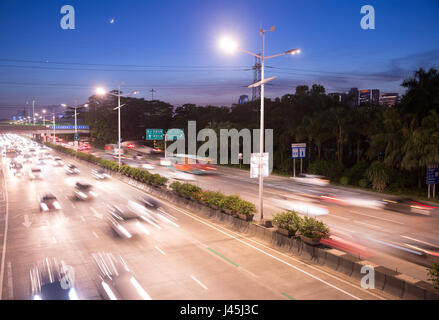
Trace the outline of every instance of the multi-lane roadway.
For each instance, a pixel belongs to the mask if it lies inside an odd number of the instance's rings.
[[[75,285],[80,299],[100,299],[94,281],[95,271],[91,256],[97,252],[110,252],[123,256],[141,285],[152,299],[385,299],[380,293],[361,289],[359,285],[325,268],[305,263],[294,257],[276,250],[269,245],[244,236],[213,222],[170,204],[161,203],[162,214],[168,218],[161,223],[145,225],[149,233],[137,239],[120,239],[110,228],[105,219],[108,204],[124,204],[141,196],[142,192],[114,178],[106,181],[93,180],[90,167],[85,164],[63,159],[76,165],[82,172],[77,176],[67,176],[63,167],[54,167],[49,163],[41,166],[44,176],[43,180],[30,181],[27,176],[15,177],[8,168],[8,159],[2,158],[0,206],[1,271],[0,284],[1,299],[31,299],[29,272],[31,265],[48,257],[56,257],[75,269]],[[76,181],[87,181],[93,184],[98,197],[90,202],[73,201],[71,197]],[[40,212],[38,195],[47,191],[55,193],[62,208],[61,212]]]

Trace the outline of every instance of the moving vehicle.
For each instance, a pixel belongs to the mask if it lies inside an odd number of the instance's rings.
[[[197,174],[207,174],[216,172],[217,168],[212,164],[213,160],[208,158],[199,157],[192,155],[178,154],[174,157],[170,158],[173,163],[173,166],[176,170],[188,173]]]
[[[114,255],[110,253],[97,253],[92,255],[96,266],[97,272],[95,279],[96,285],[102,297],[107,300],[151,300],[151,298],[137,280],[132,272],[128,267],[125,261],[122,257]]]
[[[82,182],[78,182],[75,184],[74,197],[77,200],[88,201],[93,199],[97,197],[97,195],[93,190],[93,186],[87,183]]]
[[[326,186],[328,185],[330,181],[328,179],[324,179],[324,177],[318,175],[308,174],[300,174],[296,177],[292,177],[291,179],[296,182],[298,183],[312,185],[322,186]]]
[[[93,169],[91,173],[94,178],[98,180],[104,180],[112,177],[106,173],[105,172],[103,169]]]
[[[412,214],[416,214],[431,215],[432,211],[438,208],[438,207],[426,205],[412,199],[408,198],[396,198],[392,199],[382,199],[383,209],[394,211],[402,213]]]
[[[55,195],[49,192],[40,195],[40,200],[39,198],[40,206],[40,212],[45,212],[54,210],[56,211],[61,210],[61,207]]]
[[[52,166],[59,167],[65,166],[64,165],[64,163],[60,157],[55,157],[53,160],[52,164],[54,165]]]
[[[80,172],[80,171],[75,165],[71,164],[66,164],[64,167],[68,175],[69,174],[73,175],[75,174],[79,174]]]
[[[146,235],[150,233],[141,220],[139,215],[135,212],[127,208],[122,209],[117,206],[109,206],[107,217],[107,220],[110,226],[117,235],[123,238],[130,239],[137,236]]]
[[[29,170],[29,179],[32,180],[39,180],[43,179],[42,169],[41,171],[41,169],[37,167],[34,167]]]
[[[79,299],[76,291],[73,285],[74,279],[73,269],[65,264],[64,261],[59,261],[55,258],[47,258],[43,261],[35,264],[31,267],[30,272],[31,298],[34,300],[77,300]]]
[[[106,152],[109,153],[114,156],[121,154],[122,156],[124,153],[123,147],[119,149],[117,144],[106,144],[105,147]]]

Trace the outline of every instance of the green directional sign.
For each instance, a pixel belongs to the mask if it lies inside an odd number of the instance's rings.
[[[80,134],[76,133],[74,135],[74,141],[79,141],[79,135]]]
[[[163,129],[147,129],[146,132],[146,140],[163,140]]]
[[[184,134],[184,130],[182,129],[169,129],[167,132],[167,140],[169,141],[180,140],[184,140],[185,138]]]

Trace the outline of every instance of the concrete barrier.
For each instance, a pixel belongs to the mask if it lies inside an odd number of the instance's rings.
[[[364,273],[361,272],[362,268],[366,266],[373,268],[374,270],[380,265],[375,264],[372,262],[365,260],[359,260],[354,263],[354,268],[353,272],[351,276],[352,277],[358,280],[361,280],[366,274],[366,272]]]
[[[335,270],[338,270],[340,262],[340,257],[341,257],[347,253],[340,251],[336,249],[328,249],[330,250],[326,250],[325,262],[325,266]]]
[[[338,271],[350,276],[354,273],[354,269],[355,263],[361,260],[357,257],[353,256],[349,254],[346,254],[340,257],[339,266],[337,270]]]

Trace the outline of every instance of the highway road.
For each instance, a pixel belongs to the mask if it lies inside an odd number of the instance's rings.
[[[272,175],[264,179],[264,218],[269,218],[287,208],[290,203],[300,204],[307,210],[326,210],[327,214],[316,216],[330,227],[335,239],[332,244],[336,247],[376,263],[409,275],[418,279],[428,281],[426,268],[433,261],[439,261],[439,210],[434,210],[431,215],[415,214],[407,214],[386,210],[372,206],[374,200],[381,200],[384,196],[377,193],[363,191],[329,185],[324,187],[296,183],[291,178]],[[187,181],[205,189],[218,191],[228,194],[238,194],[243,198],[257,204],[258,200],[258,179],[250,179],[248,171],[220,166],[215,174],[207,175],[190,175],[191,181]],[[147,156],[147,160],[134,160],[128,157],[124,160],[126,164],[139,167],[146,161],[155,165],[154,169],[149,171],[171,178],[173,170],[159,165],[156,156]],[[348,204],[324,202],[320,196],[324,194],[328,194],[346,199],[354,199]],[[102,157],[111,159],[111,156],[102,151],[92,150]]]
[[[111,252],[123,256],[141,285],[153,299],[385,299],[380,293],[360,289],[359,285],[325,268],[303,262],[292,256],[278,251],[266,244],[236,233],[229,229],[170,204],[162,203],[162,215],[167,217],[162,223],[145,225],[149,234],[136,239],[122,239],[117,237],[103,218],[108,204],[124,204],[142,195],[142,192],[114,178],[107,181],[95,181],[91,175],[91,168],[83,163],[75,163],[82,172],[77,176],[67,176],[63,167],[53,167],[49,164],[41,166],[45,178],[40,181],[31,181],[26,177],[17,178],[8,170],[8,159],[2,158],[2,167],[0,205],[1,271],[0,278],[2,299],[30,299],[30,287],[29,270],[32,264],[49,257],[56,257],[75,269],[75,285],[80,299],[100,299],[93,280],[95,274],[91,256],[95,252]],[[88,181],[94,185],[99,196],[91,202],[78,202],[70,199],[75,181]],[[51,191],[57,196],[62,208],[61,212],[39,212],[38,194]]]

